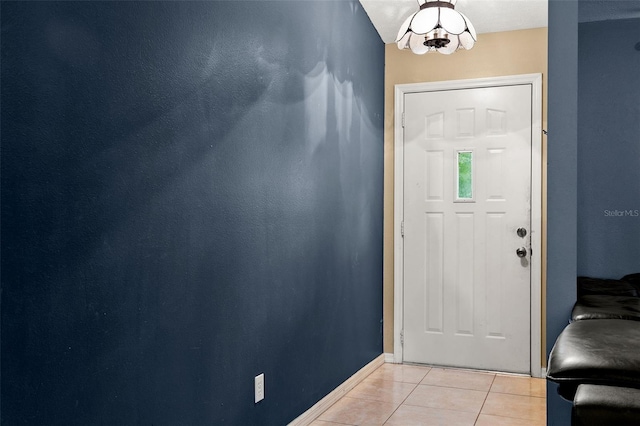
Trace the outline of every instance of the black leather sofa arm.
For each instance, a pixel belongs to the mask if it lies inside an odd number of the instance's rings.
[[[568,325],[559,336],[550,354],[547,373],[547,379],[559,383],[561,395],[569,400],[573,400],[573,393],[580,384],[598,384],[623,387],[640,388],[640,322],[614,319],[577,321]]]
[[[598,385],[587,385],[583,384],[578,386],[573,403],[572,414],[572,425],[577,426],[596,426],[607,425],[611,426],[628,425],[637,425],[640,419],[640,389],[617,387]]]

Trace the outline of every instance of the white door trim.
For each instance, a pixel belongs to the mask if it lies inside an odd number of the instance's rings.
[[[401,334],[403,327],[403,291],[404,293],[402,222],[404,215],[404,129],[403,125],[404,105],[404,95],[410,93],[462,89],[532,84],[532,169],[531,183],[532,187],[531,202],[531,310],[531,340],[530,369],[532,377],[541,377],[541,292],[542,264],[541,259],[542,215],[542,75],[538,73],[521,75],[463,80],[395,85],[394,116],[395,120],[394,133],[394,362],[401,363],[403,359],[403,351],[401,343]]]

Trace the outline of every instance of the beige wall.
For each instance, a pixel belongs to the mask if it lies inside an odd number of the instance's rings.
[[[384,353],[393,353],[393,337],[394,319],[393,313],[394,271],[393,235],[394,169],[394,86],[398,84],[500,76],[535,73],[543,73],[543,130],[547,127],[547,28],[534,29],[497,33],[481,34],[474,48],[469,51],[461,50],[450,56],[433,53],[421,56],[413,54],[409,51],[398,49],[395,44],[386,44],[385,61],[385,129],[384,152],[384,292]],[[546,196],[546,138],[543,137],[543,231],[543,246],[542,318],[545,318],[544,308],[546,272]],[[545,360],[545,329],[543,320],[542,359]]]

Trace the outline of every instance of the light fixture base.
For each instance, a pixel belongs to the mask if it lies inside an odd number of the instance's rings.
[[[425,40],[423,44],[428,47],[435,48],[442,48],[446,46],[450,43],[449,35],[444,31],[440,28],[436,28],[436,29],[430,32],[425,36]]]

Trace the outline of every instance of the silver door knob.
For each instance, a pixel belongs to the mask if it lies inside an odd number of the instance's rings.
[[[522,247],[520,249],[519,247],[516,251],[517,256],[521,258],[525,257],[527,255],[527,251],[526,248]]]

